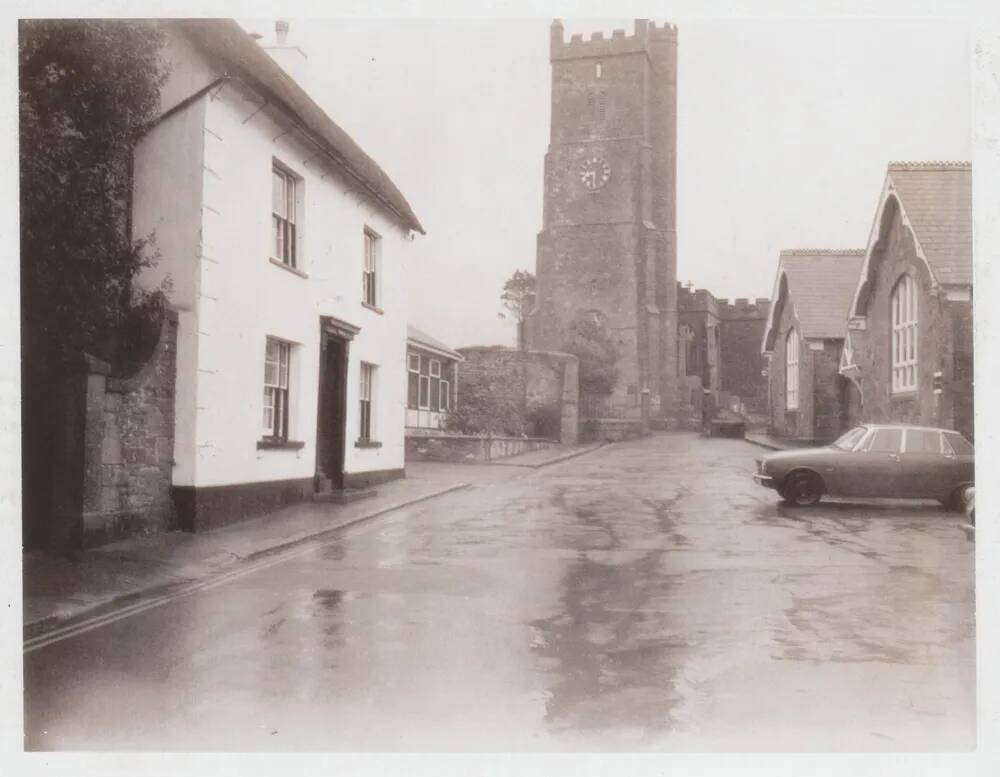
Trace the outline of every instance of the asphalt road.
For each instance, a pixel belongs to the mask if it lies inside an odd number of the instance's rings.
[[[294,750],[949,750],[975,747],[974,549],[959,527],[963,519],[932,505],[822,503],[814,508],[788,508],[751,480],[753,459],[763,451],[746,443],[675,434],[612,446],[517,479],[483,484],[347,530],[335,539],[280,558],[256,572],[25,654],[25,724],[27,749]]]

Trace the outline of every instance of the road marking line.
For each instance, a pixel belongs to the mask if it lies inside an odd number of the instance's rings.
[[[330,539],[327,535],[322,539],[304,539],[301,547],[278,552],[275,557],[224,573],[207,580],[190,583],[171,593],[131,605],[75,623],[60,627],[24,641],[22,651],[26,654],[56,643],[177,600],[224,584],[314,551],[317,547]],[[400,504],[356,519],[339,527],[331,528],[325,535],[355,528],[371,519],[384,516],[442,495],[466,488],[468,484],[463,483],[404,504]]]

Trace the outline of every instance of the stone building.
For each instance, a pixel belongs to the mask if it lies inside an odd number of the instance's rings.
[[[761,350],[768,360],[768,385],[771,431],[778,436],[808,442],[826,442],[835,439],[844,430],[847,381],[839,375],[840,360],[847,328],[847,315],[864,257],[863,250],[804,249],[781,251],[774,288],[773,301],[766,324]]]
[[[563,25],[557,20],[551,26],[552,107],[550,144],[545,159],[543,226],[537,241],[537,302],[526,323],[529,348],[557,352],[565,346],[567,331],[577,317],[587,316],[609,331],[619,351],[619,382],[606,407],[614,416],[640,419],[640,396],[649,395],[655,413],[673,409],[676,381],[676,220],[675,216],[677,29],[636,19],[632,36],[616,29],[609,39],[596,32],[587,41],[577,34],[565,43]]]
[[[851,423],[896,421],[953,428],[973,437],[973,293],[971,164],[960,162],[901,162],[889,164],[850,309],[847,339],[839,373],[850,380],[846,410]]]
[[[716,407],[724,407],[741,413],[762,414],[767,410],[766,362],[759,349],[771,302],[764,297],[751,301],[739,297],[733,304],[727,299],[718,299],[705,289],[690,289],[678,284],[678,352],[677,367],[681,405],[685,414],[700,414],[700,396],[704,388],[713,393]]]
[[[415,234],[424,232],[412,209],[388,176],[265,50],[233,20],[163,20],[170,75],[161,92],[161,115],[135,151],[132,226],[136,237],[155,233],[161,260],[139,280],[151,286],[171,277],[170,305],[178,314],[172,483],[180,528],[197,530],[248,517],[281,505],[338,489],[365,486],[404,474],[407,313],[406,266]],[[300,56],[279,27],[276,57]]]
[[[757,298],[752,301],[745,298],[736,298],[732,304],[726,298],[719,301],[718,311],[721,323],[721,342],[719,356],[721,371],[720,389],[725,394],[738,399],[742,413],[749,415],[762,415],[767,413],[767,362],[759,348],[769,315],[771,302],[766,298]]]

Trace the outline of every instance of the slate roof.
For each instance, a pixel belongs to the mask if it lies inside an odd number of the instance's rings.
[[[838,339],[845,337],[848,316],[865,254],[863,249],[838,250],[834,249],[797,249],[781,251],[779,260],[772,306],[765,332],[763,350],[770,351],[773,347],[776,319],[784,305],[778,303],[782,292],[782,276],[787,279],[787,301],[792,304],[799,322],[799,332],[803,338]]]
[[[424,230],[408,202],[388,176],[355,142],[267,53],[259,44],[232,19],[182,19],[172,22],[211,59],[221,63],[225,75],[243,80],[258,91],[323,146],[324,150],[383,205],[396,214],[407,227],[425,235]]]
[[[408,323],[407,330],[408,341],[415,346],[427,348],[440,353],[458,361],[464,361],[464,357],[439,340]]]
[[[971,164],[966,162],[890,162],[887,173],[890,185],[894,188],[936,278],[940,284],[972,285],[973,277],[972,244],[972,179]]]

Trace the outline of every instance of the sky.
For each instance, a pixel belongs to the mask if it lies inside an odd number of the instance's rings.
[[[865,248],[889,160],[969,159],[972,152],[970,46],[967,26],[949,20],[668,19],[679,27],[677,235],[678,278],[723,298],[771,296],[778,252],[784,248]],[[386,170],[407,198],[429,233],[416,241],[410,269],[409,321],[454,346],[514,342],[515,324],[499,317],[502,283],[518,268],[534,269],[536,236],[541,226],[544,158],[549,136],[550,69],[548,53],[549,19],[388,19],[291,20],[289,39],[308,53],[306,83],[315,100]],[[631,19],[565,19],[566,35],[624,28],[631,35]],[[271,36],[274,20],[240,20],[245,27]]]

